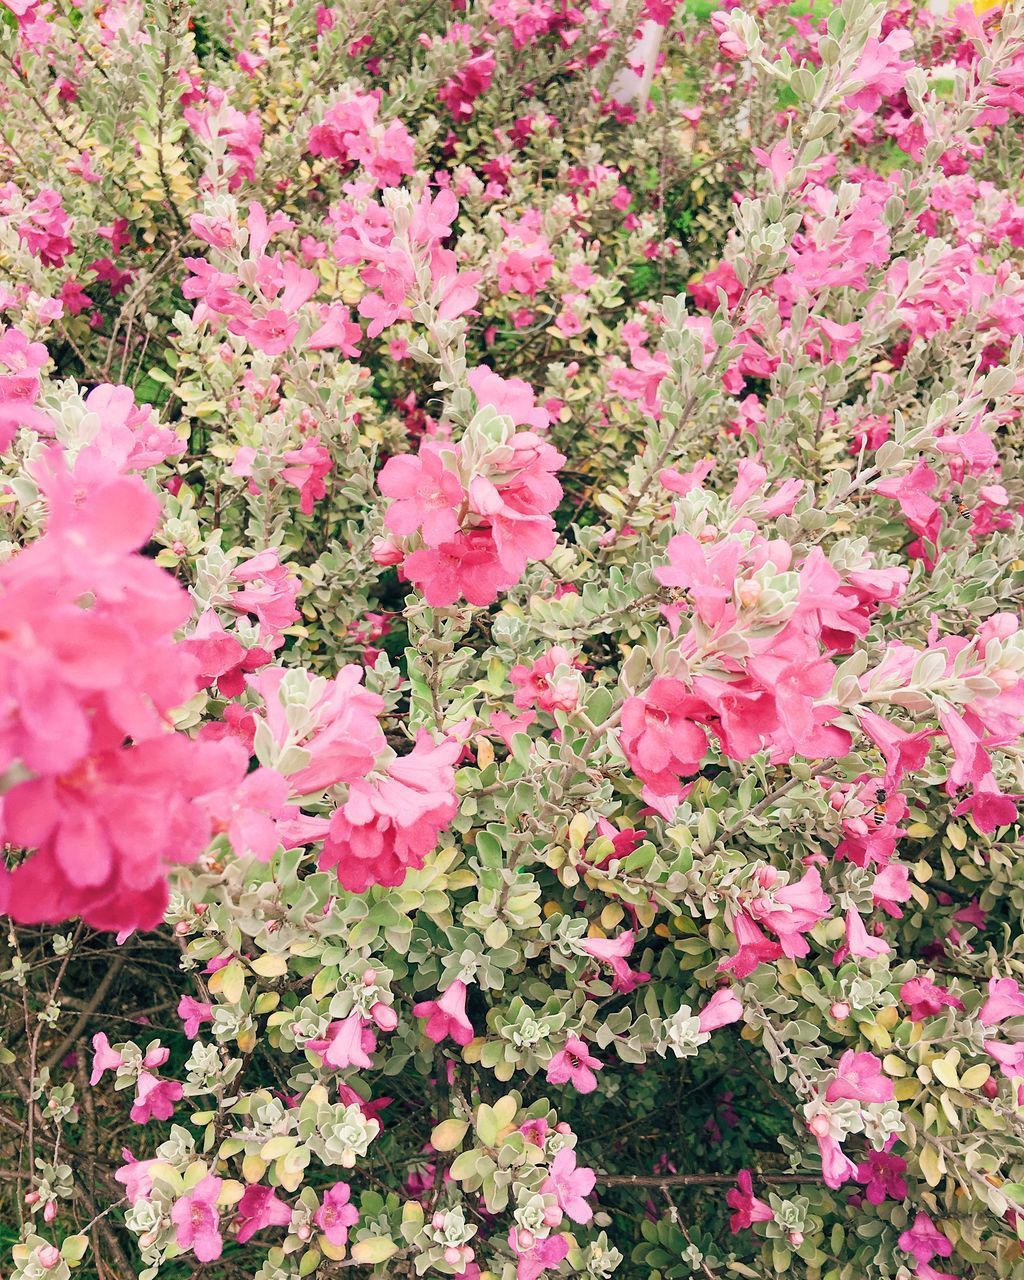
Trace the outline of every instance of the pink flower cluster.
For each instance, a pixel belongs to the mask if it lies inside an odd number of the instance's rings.
[[[272,237],[293,227],[290,219],[278,212],[268,219],[262,206],[254,202],[249,205],[247,224],[247,255],[243,260],[235,251],[236,229],[196,214],[192,219],[192,230],[214,248],[235,253],[235,271],[221,271],[204,258],[185,258],[185,264],[192,273],[181,288],[185,297],[198,300],[193,317],[197,323],[215,316],[226,320],[228,329],[244,338],[253,347],[269,355],[280,355],[292,345],[299,331],[301,310],[319,287],[319,276],[279,251],[269,255],[266,250]]]
[[[29,252],[46,267],[61,267],[74,248],[70,235],[73,224],[64,208],[61,193],[51,188],[44,188],[29,202],[23,203],[20,191],[12,182],[0,188],[0,217],[11,217],[19,238]]]
[[[743,514],[724,532],[710,525],[672,537],[668,545],[669,564],[654,571],[659,582],[681,594],[663,609],[675,629],[685,617],[691,626],[680,642],[680,654],[691,670],[688,679],[659,675],[644,694],[627,699],[623,710],[621,744],[631,766],[655,800],[671,802],[681,794],[681,780],[697,774],[709,751],[711,733],[723,755],[741,762],[766,749],[778,764],[799,755],[817,759],[843,755],[850,746],[850,733],[833,725],[839,711],[827,701],[835,674],[830,655],[847,652],[868,630],[871,616],[881,602],[898,598],[908,577],[905,569],[854,571],[843,578],[816,547],[797,563],[788,542],[760,537],[752,520]],[[762,492],[766,474],[761,465],[744,461],[729,505],[735,510],[754,500],[762,517],[789,512],[801,490],[800,482],[787,482],[771,495]],[[662,477],[668,488],[685,494],[695,483],[672,473]],[[791,597],[787,602],[773,583],[784,584]]]
[[[222,1222],[222,1203],[222,1196],[225,1180],[213,1174],[208,1174],[176,1199],[169,1211],[176,1244],[182,1250],[192,1252],[201,1264],[216,1261],[223,1253],[225,1228]],[[238,1243],[245,1244],[257,1233],[269,1227],[287,1227],[293,1222],[293,1207],[271,1187],[260,1183],[248,1184],[235,1205],[233,1227]],[[359,1212],[351,1202],[351,1189],[347,1183],[337,1182],[320,1193],[318,1206],[312,1216],[312,1223],[330,1246],[340,1248],[348,1243],[349,1229],[358,1222]],[[124,1186],[129,1204],[135,1206],[149,1201],[153,1193],[153,1180],[160,1162],[156,1160],[136,1161],[126,1152],[129,1161],[114,1175]],[[312,1234],[307,1227],[302,1227],[307,1239]]]
[[[556,544],[552,514],[563,493],[554,474],[566,459],[532,431],[516,431],[500,439],[480,438],[449,446],[425,441],[417,454],[390,458],[378,476],[382,493],[392,499],[385,522],[396,538],[379,543],[375,555],[379,563],[400,563],[404,576],[422,591],[429,605],[442,608],[462,598],[477,606],[488,605],[518,582],[528,563],[546,557]],[[471,387],[483,380],[473,376],[490,372],[477,369],[470,377]]]
[[[329,218],[336,232],[332,253],[341,265],[360,265],[360,278],[369,291],[360,299],[358,312],[369,321],[367,335],[373,338],[398,321],[411,319],[410,301],[423,287],[424,275],[429,282],[429,294],[421,300],[431,305],[439,322],[449,321],[468,313],[477,303],[480,272],[460,270],[455,250],[443,246],[450,236],[459,208],[455,195],[445,187],[432,196],[425,192],[409,211],[402,210],[400,235],[395,204],[380,204],[370,199],[371,187],[355,184],[347,187],[348,197],[332,208]]]
[[[396,187],[404,177],[415,172],[415,144],[401,120],[392,120],[386,124],[377,119],[381,98],[380,90],[368,94],[354,93],[333,104],[327,111],[322,121],[311,129],[307,146],[311,154],[334,159],[346,165],[361,165],[380,187]]]
[[[79,916],[97,928],[151,927],[160,919],[167,900],[167,865],[194,859],[210,841],[214,826],[203,799],[219,787],[234,787],[245,774],[245,762],[230,744],[197,741],[171,729],[169,714],[198,688],[197,663],[173,637],[192,614],[188,594],[139,550],[153,531],[159,504],[139,478],[120,475],[102,455],[83,453],[73,473],[54,449],[36,471],[49,511],[45,534],[0,567],[3,626],[0,635],[0,772],[6,780],[0,826],[5,842],[33,852],[12,870],[0,873],[0,906],[23,922],[53,921]],[[114,406],[114,428],[129,417],[114,388],[98,388],[97,407]]]
[[[379,722],[384,700],[361,686],[362,669],[349,664],[332,681],[306,679],[310,693],[299,729],[290,717],[285,669],[271,666],[244,678],[245,685],[262,701],[237,728],[251,749],[257,727],[264,735],[284,780],[284,798],[296,804],[331,790],[338,802],[329,820],[296,814],[289,823],[276,822],[276,836],[293,845],[323,838],[320,867],[336,869],[341,885],[351,892],[362,892],[374,884],[399,885],[409,869],[419,869],[456,812],[454,766],[463,748],[454,739],[435,743],[427,733],[421,735],[407,756],[393,756]],[[265,852],[251,851],[268,858],[277,844],[268,839]],[[276,776],[274,769],[263,769],[262,775]]]

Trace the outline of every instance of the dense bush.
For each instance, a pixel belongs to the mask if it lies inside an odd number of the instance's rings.
[[[908,1],[708,8],[666,0],[346,0],[342,3],[0,0],[0,836],[0,908],[9,915],[0,1009],[0,1225],[11,1279],[358,1276],[809,1277],[816,1280],[1024,1277],[1024,907],[1018,804],[1024,792],[1024,487],[1021,416],[1024,399],[1024,15],[965,6],[941,17]]]

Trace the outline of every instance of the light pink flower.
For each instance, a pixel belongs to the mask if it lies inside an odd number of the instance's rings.
[[[889,1101],[894,1097],[894,1086],[892,1081],[882,1074],[882,1064],[876,1056],[868,1052],[857,1052],[847,1049],[840,1058],[836,1076],[828,1086],[825,1095],[827,1102],[833,1102],[844,1098],[866,1103],[879,1103]]]
[[[348,1230],[359,1220],[359,1213],[355,1206],[350,1203],[350,1189],[347,1183],[338,1182],[323,1193],[320,1205],[313,1217],[314,1224],[321,1230],[332,1245],[339,1246],[346,1245],[348,1238]]]
[[[594,1213],[586,1198],[593,1191],[596,1181],[596,1175],[592,1169],[585,1167],[577,1167],[575,1151],[564,1147],[556,1155],[550,1166],[548,1175],[541,1187],[541,1194],[554,1194],[561,1210],[574,1222],[582,1224],[590,1221]]]
[[[589,1054],[587,1045],[577,1035],[570,1035],[563,1049],[553,1055],[546,1068],[546,1077],[549,1083],[556,1084],[572,1083],[577,1092],[584,1094],[593,1092],[597,1087],[597,1080],[594,1073],[603,1066],[599,1059]]]
[[[346,1067],[371,1068],[372,1062],[368,1055],[376,1049],[375,1037],[359,1012],[353,1011],[343,1020],[331,1022],[325,1039],[306,1040],[304,1047],[318,1054],[326,1065],[340,1069]]]
[[[980,1022],[985,1026],[993,1026],[1010,1017],[1024,1016],[1024,995],[1015,979],[993,977],[988,980],[987,997],[978,1014]]]
[[[715,992],[698,1016],[701,1033],[708,1033],[740,1020],[743,1014],[743,1005],[730,987],[724,987]]]
[[[193,1251],[200,1262],[214,1261],[221,1256],[222,1242],[219,1226],[219,1213],[217,1201],[222,1183],[221,1179],[212,1175],[208,1175],[172,1206],[170,1216],[177,1229],[176,1242],[183,1249]]]
[[[90,1078],[90,1085],[95,1086],[107,1070],[116,1071],[122,1064],[122,1056],[120,1052],[111,1048],[107,1036],[101,1032],[97,1032],[92,1039],[94,1053]]]

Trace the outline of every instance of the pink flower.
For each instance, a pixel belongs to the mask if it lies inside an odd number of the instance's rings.
[[[325,1065],[340,1069],[351,1066],[366,1069],[373,1065],[368,1053],[375,1051],[376,1045],[374,1034],[366,1025],[360,1013],[353,1011],[344,1020],[331,1022],[325,1039],[306,1041],[304,1047],[320,1055]]]
[[[876,112],[885,98],[896,94],[904,85],[907,73],[914,65],[913,61],[902,61],[898,55],[912,48],[915,39],[909,30],[898,28],[890,32],[882,42],[873,37],[867,40],[854,74],[860,87],[843,99],[846,107],[872,113]]]
[[[488,89],[496,66],[495,56],[489,50],[472,55],[455,74],[442,86],[437,95],[439,100],[446,105],[454,117],[459,120],[468,120],[473,114],[475,99]]]
[[[721,961],[718,966],[719,971],[731,972],[737,979],[742,979],[755,971],[761,963],[774,961],[780,958],[783,953],[780,945],[770,940],[745,913],[740,912],[733,919],[732,926],[738,946],[736,954]]]
[[[485,366],[478,366],[467,373],[467,381],[475,396],[479,406],[491,406],[504,416],[510,417],[515,425],[526,427],[534,431],[542,431],[550,427],[551,419],[548,409],[536,406],[536,396],[531,386],[522,379],[502,377]]]
[[[890,721],[866,709],[858,709],[857,716],[861,728],[882,753],[886,763],[885,783],[894,788],[899,785],[905,773],[919,771],[923,766],[935,733],[931,730],[908,732],[895,725]]]
[[[170,1216],[177,1229],[176,1242],[183,1249],[193,1251],[200,1262],[214,1261],[221,1256],[222,1240],[219,1228],[219,1214],[217,1202],[222,1182],[220,1178],[209,1174],[184,1196],[178,1199],[172,1207]]]
[[[225,834],[235,854],[241,858],[252,857],[267,863],[282,844],[276,821],[287,818],[295,812],[287,804],[290,793],[289,782],[274,769],[258,768],[246,774],[244,768],[248,761],[249,753],[241,744],[226,738],[221,744],[221,751],[238,757],[238,771],[243,780],[209,793],[203,797],[203,805],[210,816],[212,832]]]
[[[911,1022],[918,1022],[940,1013],[943,1008],[950,1007],[962,1010],[964,1006],[960,1000],[926,977],[917,977],[907,981],[900,988],[900,1000],[911,1008]]]
[[[629,993],[638,985],[649,980],[649,974],[632,970],[625,960],[632,950],[635,942],[635,935],[633,930],[621,932],[616,939],[601,939],[591,938],[583,939],[579,944],[582,950],[591,956],[609,965],[613,972],[613,990],[619,993]]]
[[[596,1071],[601,1069],[603,1065],[600,1060],[590,1055],[586,1044],[577,1035],[570,1035],[564,1048],[553,1055],[546,1068],[546,1077],[549,1083],[556,1084],[572,1083],[577,1092],[584,1094],[593,1092],[597,1087]]]
[[[894,1096],[893,1082],[882,1074],[882,1064],[876,1056],[870,1053],[847,1050],[841,1056],[835,1077],[826,1090],[826,1101],[831,1102],[846,1098],[865,1103],[880,1103],[890,1101]]]
[[[710,24],[718,39],[719,48],[723,56],[733,61],[741,61],[747,57],[748,51],[742,37],[728,25],[728,15],[725,11],[719,10],[710,14]]]
[[[1009,1044],[1000,1042],[985,1041],[984,1046],[986,1050],[998,1063],[1003,1074],[1012,1079],[1024,1077],[1024,1043]]]
[[[332,815],[320,860],[321,868],[336,867],[340,883],[351,892],[363,892],[372,884],[400,885],[409,869],[421,869],[427,855],[435,850],[440,832],[449,824],[456,811],[454,764],[462,751],[461,744],[449,740],[436,745],[424,732],[408,755],[393,759],[384,771],[350,784],[347,798]]]
[[[98,1032],[93,1036],[92,1041],[94,1052],[90,1081],[90,1085],[95,1086],[107,1070],[117,1071],[122,1064],[122,1056],[120,1052],[111,1048],[107,1037],[103,1032]]]
[[[550,713],[555,711],[572,712],[576,708],[579,698],[579,688],[577,680],[570,676],[555,681],[555,672],[560,668],[572,668],[576,665],[571,654],[563,646],[554,646],[530,666],[515,665],[509,673],[510,682],[515,686],[514,705],[520,708],[536,707]]]
[[[257,1232],[268,1226],[287,1225],[291,1220],[291,1208],[283,1201],[277,1197],[272,1188],[261,1185],[250,1185],[246,1189],[237,1207],[238,1242],[244,1244]]]
[[[846,915],[846,944],[836,952],[835,963],[839,964],[846,955],[870,959],[890,953],[891,947],[883,940],[870,937],[865,929],[862,918],[856,910],[851,908]]]
[[[141,1124],[147,1123],[150,1119],[167,1120],[172,1117],[175,1103],[183,1097],[183,1085],[177,1081],[161,1080],[145,1069],[139,1072],[136,1088],[136,1096],[130,1112],[131,1119],[136,1123]]]
[[[898,1239],[899,1248],[912,1256],[920,1264],[928,1264],[934,1256],[949,1257],[952,1252],[952,1243],[940,1232],[926,1213],[917,1212],[912,1227],[902,1233]]]
[[[449,1035],[458,1045],[467,1046],[474,1037],[474,1031],[465,1011],[467,988],[465,982],[456,978],[442,995],[435,1000],[419,1002],[412,1007],[415,1017],[426,1019],[424,1031],[428,1038],[438,1044]]]
[[[466,498],[459,478],[445,463],[440,446],[425,442],[417,455],[400,455],[389,459],[378,476],[378,485],[383,495],[395,499],[388,508],[385,523],[398,537],[407,537],[419,531],[428,546],[435,547],[451,540],[460,528],[459,509]]]
[[[331,470],[333,463],[330,452],[316,439],[309,439],[298,448],[285,451],[280,457],[284,464],[280,473],[282,480],[300,491],[300,512],[311,516],[316,502],[326,495],[325,478]]]
[[[574,1222],[581,1224],[589,1222],[593,1216],[593,1212],[585,1197],[593,1191],[596,1181],[596,1175],[592,1169],[585,1167],[577,1167],[575,1151],[564,1147],[556,1155],[549,1169],[549,1173],[541,1187],[541,1194],[554,1194],[560,1209]]]
[[[742,1019],[743,1009],[742,1004],[731,988],[725,987],[716,991],[698,1016],[701,1033],[708,1033]]]
[[[753,1223],[773,1220],[774,1213],[770,1206],[753,1195],[752,1186],[752,1176],[749,1170],[744,1169],[739,1172],[737,1179],[738,1186],[728,1191],[726,1197],[727,1204],[735,1211],[730,1217],[730,1229],[733,1234],[751,1227]]]
[[[212,1020],[212,1005],[206,1002],[198,1001],[187,995],[182,995],[177,1006],[178,1016],[183,1020],[185,1033],[191,1041],[197,1037],[201,1023]]]
[[[1015,979],[993,977],[988,980],[988,995],[978,1014],[980,1022],[985,1026],[993,1026],[1010,1017],[1024,1016],[1024,995]]]
[[[363,670],[352,663],[341,668],[334,680],[315,682],[308,674],[309,696],[304,699],[308,714],[301,737],[290,727],[285,679],[288,673],[281,667],[268,667],[246,678],[246,684],[263,699],[263,708],[255,713],[265,724],[278,750],[295,761],[282,765],[293,795],[312,795],[339,783],[356,783],[371,771],[379,754],[386,748],[386,740],[377,719],[384,706],[382,698],[362,687]]]
[[[538,1241],[531,1233],[512,1228],[509,1235],[509,1244],[517,1256],[516,1280],[535,1280],[546,1271],[558,1266],[568,1254],[569,1248],[568,1241],[561,1234],[552,1234]]]
[[[359,1220],[359,1213],[355,1206],[350,1203],[350,1190],[349,1185],[339,1181],[323,1193],[320,1206],[314,1215],[313,1221],[332,1245],[341,1246],[347,1244],[348,1230]]]
[[[515,585],[516,577],[508,573],[499,559],[492,534],[485,529],[458,533],[454,538],[435,547],[416,550],[406,557],[402,568],[407,578],[423,592],[426,603],[432,607],[443,608],[453,604],[462,597],[470,604],[481,607],[494,603],[500,593]]]
[[[349,164],[361,164],[380,187],[395,187],[400,185],[403,177],[412,174],[415,168],[415,145],[403,122],[391,119],[387,124],[376,120],[381,96],[378,91],[369,94],[354,93],[329,108],[320,124],[315,125],[309,134],[308,149],[311,154],[324,156]]]
[[[260,623],[261,637],[271,649],[279,648],[283,641],[282,631],[299,617],[295,604],[300,584],[290,569],[281,563],[277,551],[264,551],[254,555],[236,567],[232,573],[233,582],[242,584],[240,590],[234,590],[225,602],[228,607],[238,612],[253,614]]]
[[[809,954],[809,945],[803,935],[815,927],[829,912],[831,905],[821,886],[820,873],[817,867],[810,867],[799,881],[774,888],[774,869],[769,869],[765,874],[771,878],[762,897],[752,899],[748,905],[750,916],[778,935],[783,953],[791,958]]]
[[[628,697],[623,707],[620,743],[633,771],[658,795],[678,795],[680,778],[691,776],[700,768],[708,749],[707,735],[696,719],[706,715],[706,704],[689,693],[680,681],[667,677],[657,677],[642,697]]]
[[[903,917],[902,904],[910,900],[911,894],[908,868],[902,864],[894,862],[881,868],[876,874],[872,884],[873,903],[880,907],[893,917],[898,919]]]
[[[829,1136],[817,1136],[817,1142],[822,1162],[822,1173],[825,1184],[832,1189],[837,1189],[845,1182],[856,1176],[858,1167],[844,1154],[838,1140]]]

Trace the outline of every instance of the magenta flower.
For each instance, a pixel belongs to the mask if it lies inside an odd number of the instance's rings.
[[[177,1229],[176,1234],[177,1244],[183,1249],[192,1250],[201,1262],[213,1261],[220,1257],[222,1248],[217,1201],[222,1183],[221,1179],[209,1174],[188,1193],[176,1201],[171,1210],[170,1216]]]
[[[936,1228],[928,1214],[917,1212],[912,1227],[902,1233],[898,1239],[899,1248],[914,1257],[918,1264],[928,1264],[934,1256],[949,1257],[952,1252],[952,1243]]]
[[[926,977],[919,977],[908,980],[901,986],[899,995],[902,1002],[910,1007],[911,1022],[918,1022],[940,1013],[943,1008],[950,1007],[962,1010],[964,1006],[962,1001]]]
[[[596,1181],[596,1175],[592,1169],[585,1167],[577,1167],[575,1151],[564,1147],[556,1155],[549,1169],[549,1174],[540,1188],[542,1194],[554,1194],[560,1209],[574,1222],[581,1224],[591,1221],[594,1212],[585,1198],[593,1191]]]
[[[902,1175],[907,1167],[906,1161],[897,1156],[882,1152],[869,1151],[866,1159],[857,1166],[857,1179],[865,1188],[865,1197],[869,1203],[879,1206],[887,1197],[901,1202],[907,1195],[907,1187]]]
[[[271,1187],[260,1185],[250,1185],[246,1189],[237,1207],[238,1243],[245,1243],[257,1232],[268,1226],[287,1225],[291,1220],[291,1208],[275,1194]]]
[[[426,1019],[424,1032],[434,1043],[439,1043],[449,1036],[459,1045],[468,1045],[475,1035],[465,1010],[467,986],[462,980],[456,978],[441,996],[434,1000],[419,1002],[412,1007],[415,1017]]]
[[[597,1080],[594,1072],[601,1069],[603,1065],[600,1060],[589,1055],[587,1046],[577,1035],[570,1035],[564,1048],[553,1055],[547,1066],[546,1075],[547,1081],[556,1085],[571,1082],[577,1091],[582,1094],[592,1093],[597,1087]]]
[[[178,1016],[183,1020],[185,1033],[190,1040],[194,1040],[198,1034],[200,1026],[203,1022],[212,1021],[212,1005],[206,1002],[198,1001],[187,995],[181,995],[177,1009]]]
[[[745,1169],[739,1171],[737,1178],[738,1187],[728,1190],[726,1197],[727,1203],[734,1211],[730,1218],[730,1229],[733,1234],[745,1229],[749,1229],[754,1222],[771,1221],[774,1217],[774,1213],[770,1206],[753,1195],[751,1172]]]
[[[721,961],[718,966],[719,971],[731,972],[736,978],[741,979],[752,973],[764,962],[769,962],[779,959],[782,954],[782,947],[768,938],[746,913],[738,912],[733,920],[732,925],[738,946],[736,954]]]
[[[313,1221],[332,1245],[341,1246],[346,1244],[348,1237],[348,1230],[358,1221],[359,1213],[355,1206],[350,1203],[350,1189],[347,1183],[338,1182],[324,1193],[319,1207],[314,1215]]]

